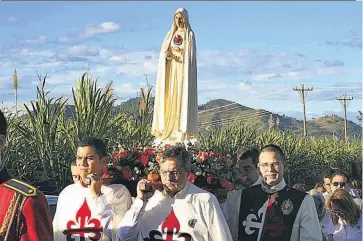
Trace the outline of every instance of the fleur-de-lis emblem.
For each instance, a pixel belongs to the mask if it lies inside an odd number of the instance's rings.
[[[94,234],[93,236],[89,236],[87,235],[90,240],[94,241],[98,241],[101,237],[101,232],[103,231],[100,220],[93,218],[91,218],[92,214],[87,203],[86,199],[85,199],[82,205],[76,214],[75,220],[72,220],[68,221],[67,225],[67,229],[62,233],[67,236],[67,241],[73,241],[76,239],[71,236],[76,234],[80,236],[80,241],[85,241],[86,235],[87,233]]]

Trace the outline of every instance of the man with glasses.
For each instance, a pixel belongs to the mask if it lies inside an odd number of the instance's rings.
[[[187,177],[191,171],[191,157],[183,145],[177,145],[165,149],[159,163],[160,165],[160,175],[164,190],[162,191],[145,188],[145,184],[150,184],[145,180],[140,181],[137,188],[137,197],[129,211],[127,211],[121,223],[119,231],[119,241],[163,240],[208,241],[233,241],[228,226],[215,196],[207,191],[201,189],[187,181]]]
[[[348,177],[347,174],[342,171],[336,171],[331,177],[331,189],[332,193],[336,190],[342,188],[340,189],[344,189],[348,192],[351,193],[351,185],[348,181]],[[352,196],[355,203],[361,208],[362,208],[362,199],[361,199],[358,197],[356,197]]]
[[[242,175],[242,184],[243,188],[238,190],[234,190],[227,193],[227,197],[226,202],[221,204],[222,210],[226,219],[232,235],[234,241],[238,240],[238,226],[239,218],[240,206],[242,191],[251,186],[258,185],[262,183],[262,178],[259,174],[258,165],[258,159],[259,151],[255,147],[249,146],[244,146],[237,150],[237,163],[235,167]]]
[[[286,160],[283,152],[277,145],[267,145],[261,149],[259,156],[259,168],[263,178],[262,184],[253,186],[243,191],[240,205],[238,241],[268,241],[279,240],[290,241],[322,241],[321,230],[313,198],[305,192],[302,192],[288,186],[284,180],[284,175]]]

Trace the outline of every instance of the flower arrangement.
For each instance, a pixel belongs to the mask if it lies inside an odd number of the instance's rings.
[[[199,150],[192,145],[185,147],[191,156],[191,172],[188,177],[188,181],[203,189],[213,193],[218,197],[225,197],[227,192],[232,190],[236,187],[232,181],[236,179],[233,173],[233,168],[236,162],[234,156],[230,154],[215,153],[211,150]],[[154,148],[152,147],[140,148],[136,148],[133,150],[126,150],[122,148],[111,153],[112,162],[109,163],[108,168],[110,170],[117,170],[117,174],[115,176],[120,179],[121,183],[125,184],[128,182],[137,182],[141,179],[146,178],[151,181],[156,182],[160,181],[159,170],[159,162],[164,150],[170,147],[170,145],[164,145],[166,146]]]

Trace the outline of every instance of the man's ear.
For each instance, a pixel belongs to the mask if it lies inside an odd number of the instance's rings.
[[[1,134],[0,135],[0,151],[2,151],[5,145],[6,139],[5,135]]]

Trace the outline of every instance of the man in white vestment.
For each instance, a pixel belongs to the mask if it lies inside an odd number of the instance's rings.
[[[263,178],[262,184],[253,186],[243,191],[240,206],[238,240],[243,241],[322,241],[322,236],[321,229],[313,198],[308,194],[287,186],[283,178],[285,167],[285,158],[282,150],[277,145],[267,145],[261,149],[259,156],[259,168]]]
[[[79,172],[80,181],[66,187],[59,195],[56,212],[53,221],[54,237],[56,241],[103,241],[116,240],[117,228],[124,214],[131,207],[131,197],[126,187],[120,184],[103,185],[102,178],[107,156],[105,143],[101,140],[96,138],[84,138],[78,144],[76,161]]]
[[[145,185],[146,180],[141,180],[138,185],[137,198],[121,222],[119,230],[119,241],[172,241],[176,240],[191,241],[231,241],[232,239],[228,226],[215,196],[208,192],[199,188],[191,183],[187,182],[187,178],[191,170],[191,158],[184,145],[177,145],[166,149],[160,161],[160,175],[164,189],[163,191],[147,192],[141,191],[140,186]]]
[[[234,241],[238,241],[238,227],[240,207],[241,198],[243,190],[251,186],[258,185],[262,183],[262,177],[259,175],[258,162],[259,151],[255,147],[249,146],[245,146],[237,150],[237,162],[236,167],[239,171],[243,173],[242,182],[243,188],[236,190],[231,191],[227,193],[227,198],[225,203],[221,203],[221,207],[228,224],[230,230]]]
[[[155,93],[155,98],[152,129],[152,134],[156,137],[155,144],[175,144],[181,142],[187,143],[188,142],[197,143],[198,129],[198,111],[197,88],[197,75],[196,46],[195,37],[190,25],[187,9],[180,8],[175,11],[172,26],[162,44],[160,53],[157,77]]]

